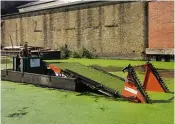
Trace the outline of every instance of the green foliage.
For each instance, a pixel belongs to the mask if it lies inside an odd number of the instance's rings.
[[[67,46],[67,45],[60,47],[61,54],[61,58],[70,58],[68,57],[77,58],[87,58],[92,59],[93,58],[93,54],[88,50],[86,48],[82,47],[76,51],[70,51]]]
[[[71,53],[71,52],[67,47],[67,45],[60,47],[61,54],[61,58],[69,58]]]
[[[81,54],[80,56],[79,52],[74,51],[74,53],[73,51],[71,57],[74,58],[81,58]]]
[[[82,58],[87,58],[92,59],[93,58],[93,54],[85,48],[83,46],[82,51]]]
[[[93,57],[93,55],[90,51],[83,47],[82,46],[79,50],[75,51],[72,52],[72,56],[70,57],[75,58],[87,58],[92,59]]]

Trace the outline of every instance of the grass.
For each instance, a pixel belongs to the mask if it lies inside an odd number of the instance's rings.
[[[80,93],[57,90],[46,88],[42,88],[36,87],[32,85],[24,85],[20,83],[16,83],[4,81],[1,81],[2,103],[2,123],[7,124],[32,124],[30,123],[39,124],[85,124],[83,123],[92,124],[143,124],[174,124],[174,95],[169,93],[165,93],[147,92],[153,101],[153,104],[143,104],[131,103],[127,101],[121,101],[121,100],[105,98],[100,96],[88,95],[78,95]],[[113,66],[122,67],[126,66],[130,61],[132,65],[139,65],[145,63],[142,61],[135,61],[113,60],[103,60],[95,59],[97,60],[85,59],[71,59],[69,60],[62,60],[60,61],[73,62],[79,62],[86,65],[92,65],[96,64],[102,66]],[[165,69],[173,69],[173,63],[157,62],[153,62],[155,67]],[[174,78],[163,78],[165,82],[172,91],[174,91]],[[69,64],[66,66],[69,66],[82,74],[85,74],[84,69],[89,70],[86,68],[80,67],[78,64],[79,69],[74,65]],[[125,73],[111,72],[119,76],[125,77]],[[139,78],[143,78],[143,74],[138,74]],[[57,60],[55,60],[49,62],[61,62]],[[97,74],[93,73],[94,74],[87,74],[92,76]],[[103,76],[99,75],[100,78],[104,78]],[[88,73],[92,72],[91,69]]]

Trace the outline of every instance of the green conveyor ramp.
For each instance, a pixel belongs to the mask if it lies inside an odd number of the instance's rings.
[[[106,74],[100,71],[94,69],[90,67],[88,67],[84,65],[77,63],[69,62],[71,63],[53,63],[55,66],[63,69],[68,69],[77,73],[91,79],[92,80],[93,80],[106,86],[119,92],[120,93],[121,93],[124,87],[124,82],[121,80]]]

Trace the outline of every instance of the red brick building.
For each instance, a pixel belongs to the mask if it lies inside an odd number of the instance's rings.
[[[174,49],[174,2],[172,1],[168,1],[164,2],[149,2],[148,5],[148,45],[147,54],[158,55],[173,55]]]

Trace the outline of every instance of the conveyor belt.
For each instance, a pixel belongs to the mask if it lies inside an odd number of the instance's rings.
[[[80,64],[80,63],[71,62],[69,63],[51,63],[53,64],[57,67],[64,69],[62,70],[68,69],[74,72],[90,79],[97,82],[102,85],[110,88],[115,90],[116,91],[120,92],[118,93],[122,93],[122,92],[124,85],[124,81],[120,79],[104,73],[100,71],[94,69],[90,67]]]
[[[76,77],[76,81],[77,81],[84,84],[85,85],[100,92],[100,93],[104,94],[108,96],[119,97],[121,97],[120,93],[119,93],[115,90],[107,87],[97,82],[92,80],[77,73],[67,69],[65,71],[68,75],[68,72],[70,76],[71,74],[75,79]]]
[[[121,80],[121,81],[125,81],[125,79],[116,75],[109,73],[105,71],[94,66],[92,66],[90,67],[96,70],[100,71],[108,75]]]
[[[110,96],[116,97],[123,98],[126,100],[135,101],[133,100],[134,94],[132,97],[132,93],[129,97],[124,95],[123,92],[123,91],[125,87],[125,81],[122,80],[117,78],[117,79],[110,75],[108,75],[104,73],[80,64],[78,63],[60,63],[55,65],[58,66],[56,67],[63,68],[64,65],[64,69],[63,73],[69,77],[75,78],[77,82],[85,85],[90,88],[95,90],[105,95]],[[150,103],[151,100],[149,98],[147,94],[144,90],[134,70],[131,65],[129,65],[123,70],[127,70],[129,77],[131,77],[132,81],[138,92],[140,92],[141,96],[141,97],[137,99],[140,100],[140,98],[144,99],[144,102],[149,103]],[[112,82],[111,82],[110,78],[113,78]],[[131,79],[129,78],[128,78],[126,79]]]

